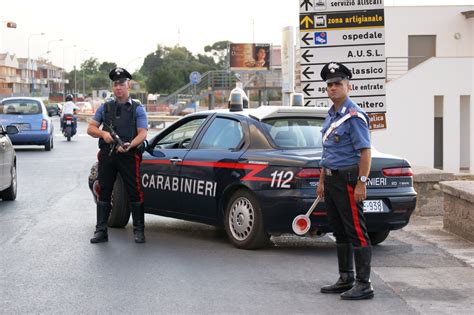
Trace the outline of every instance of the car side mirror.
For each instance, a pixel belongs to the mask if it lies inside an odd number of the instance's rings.
[[[18,134],[19,132],[19,128],[18,130],[17,126],[12,125],[8,125],[6,128],[6,133],[11,135],[14,134]]]

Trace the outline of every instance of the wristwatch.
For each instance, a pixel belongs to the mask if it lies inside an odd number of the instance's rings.
[[[360,182],[365,183],[367,182],[368,178],[365,176],[359,176],[358,179]]]

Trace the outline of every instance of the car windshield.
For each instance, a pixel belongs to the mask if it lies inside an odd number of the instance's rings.
[[[321,130],[324,122],[324,118],[310,117],[304,117],[300,118],[290,117],[279,117],[262,121],[263,124],[268,133],[278,147],[285,148],[322,148],[322,139]]]
[[[38,101],[30,100],[9,100],[3,101],[0,105],[0,114],[15,115],[30,115],[39,114],[42,112],[40,103]]]

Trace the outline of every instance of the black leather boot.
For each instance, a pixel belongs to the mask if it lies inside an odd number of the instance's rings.
[[[363,247],[354,248],[354,257],[356,269],[356,282],[354,287],[350,290],[341,294],[341,298],[345,300],[355,300],[370,299],[374,297],[374,293],[373,288],[371,284],[370,278],[371,266],[371,246]]]
[[[133,202],[135,203],[131,203],[132,213],[133,223],[133,227],[134,239],[136,243],[145,243],[144,226],[144,204],[140,202]]]
[[[351,244],[337,244],[337,252],[339,271],[340,276],[336,283],[331,285],[323,286],[321,289],[321,293],[341,293],[349,290],[353,287],[354,283],[354,278],[353,255],[353,248]]]
[[[107,223],[111,209],[111,207],[110,203],[98,201],[97,204],[97,222],[96,229],[94,233],[94,237],[90,239],[90,242],[94,244],[97,243],[106,242],[108,241],[107,224]]]

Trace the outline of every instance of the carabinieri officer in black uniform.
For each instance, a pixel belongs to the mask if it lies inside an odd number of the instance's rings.
[[[145,243],[144,226],[144,213],[143,196],[140,186],[139,169],[142,156],[142,152],[136,148],[146,140],[148,124],[146,112],[141,104],[131,99],[129,95],[131,75],[128,71],[122,68],[115,68],[108,74],[113,83],[114,100],[106,102],[99,107],[89,123],[87,133],[93,137],[99,138],[98,177],[100,188],[97,205],[97,223],[94,237],[89,241],[93,243],[108,242],[107,223],[111,208],[111,196],[117,173],[121,175],[130,201],[132,213],[134,239],[136,243]],[[124,143],[122,146],[117,145],[111,134],[112,128]],[[102,123],[102,129],[98,128]]]
[[[371,163],[371,148],[368,124],[369,120],[364,111],[347,96],[351,88],[349,80],[352,76],[350,70],[342,64],[336,62],[332,62],[325,65],[321,72],[321,77],[327,84],[327,93],[333,104],[328,113],[322,129],[323,139],[323,152],[321,163],[323,170],[317,190],[318,196],[324,197],[327,208],[327,214],[336,242],[339,272],[340,277],[335,284],[322,287],[321,293],[342,293],[340,298],[348,300],[372,299],[374,295],[370,280],[371,256],[371,246],[367,231],[363,210],[363,201],[366,197],[366,185]],[[356,278],[354,284],[354,275],[353,258],[356,266]]]

